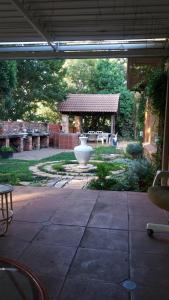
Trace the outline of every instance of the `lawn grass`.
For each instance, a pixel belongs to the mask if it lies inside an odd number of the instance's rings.
[[[42,162],[46,162],[58,160],[58,161],[63,160],[67,161],[75,159],[74,153],[72,152],[66,152],[58,154],[44,159],[38,160],[27,160],[7,159],[0,159],[0,183],[5,183],[16,184],[20,182],[18,181],[32,181],[36,180],[35,177],[29,169],[29,167],[37,164]]]
[[[94,153],[95,155],[108,154],[122,154],[123,152],[122,150],[117,148],[114,146],[109,146],[107,147],[103,146],[99,146],[101,147],[96,147]]]
[[[29,167],[35,165],[39,163],[43,163],[47,162],[58,161],[71,162],[69,161],[75,160],[75,156],[73,152],[64,152],[39,160],[28,160],[6,159],[0,159],[0,183],[4,183],[17,184],[21,181],[28,181],[33,182],[39,180],[37,179],[39,178],[32,174],[32,173],[29,169]],[[119,153],[117,149],[116,148],[111,146],[109,147],[101,147],[103,146],[96,148],[94,153],[95,157],[95,158],[100,155],[103,154]],[[118,170],[122,168],[124,168],[124,163],[115,163],[111,165],[110,169],[114,170]]]

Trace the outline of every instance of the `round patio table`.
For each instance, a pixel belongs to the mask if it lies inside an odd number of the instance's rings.
[[[0,236],[2,236],[7,232],[9,224],[11,223],[13,216],[13,210],[12,195],[13,187],[10,185],[4,185],[0,184]]]
[[[42,285],[42,284],[39,279],[35,276],[31,270],[22,264],[16,261],[7,258],[1,257],[0,258],[0,299],[5,300],[48,300],[48,297],[46,291]]]

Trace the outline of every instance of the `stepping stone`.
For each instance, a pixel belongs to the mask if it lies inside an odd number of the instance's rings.
[[[74,179],[70,181],[69,182],[66,186],[63,187],[66,188],[73,188],[82,189],[86,184],[88,180],[86,179],[78,180]]]
[[[65,184],[69,181],[65,180],[61,180],[55,184],[55,188],[59,188],[58,189],[63,187],[65,185],[67,185]]]
[[[56,186],[54,185],[61,179],[57,178],[53,180],[49,180],[47,184],[48,187]]]

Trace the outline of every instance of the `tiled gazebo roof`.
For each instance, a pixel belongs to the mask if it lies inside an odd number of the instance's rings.
[[[120,94],[69,94],[67,100],[61,103],[60,103],[58,108],[60,112],[63,112],[67,113],[72,112],[102,112],[117,113],[118,109],[119,98]]]

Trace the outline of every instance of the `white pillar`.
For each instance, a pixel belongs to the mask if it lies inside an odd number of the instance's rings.
[[[75,119],[74,117],[75,122],[76,132],[81,132],[81,117],[79,116],[75,116]]]
[[[62,131],[65,133],[69,133],[69,116],[64,114],[62,116]]]
[[[115,115],[111,115],[111,134],[115,134]]]

